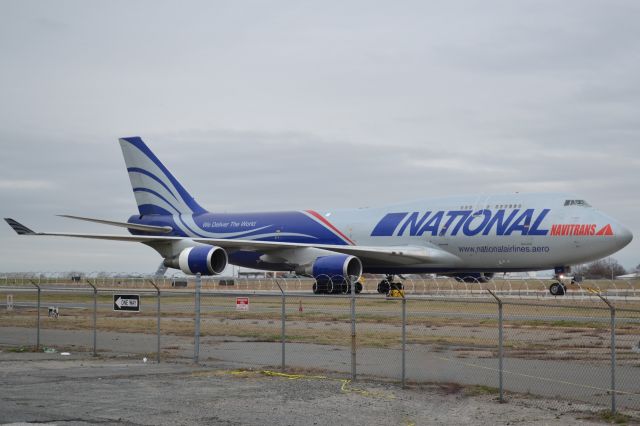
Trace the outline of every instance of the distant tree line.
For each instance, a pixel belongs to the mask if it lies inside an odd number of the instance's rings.
[[[579,265],[573,268],[574,275],[581,276],[585,279],[611,279],[617,276],[626,274],[627,272],[623,266],[619,264],[618,260],[611,258],[606,259],[601,259],[587,264]],[[640,269],[640,264],[636,269],[636,270]]]

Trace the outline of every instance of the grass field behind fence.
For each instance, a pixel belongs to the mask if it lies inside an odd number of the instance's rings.
[[[538,301],[522,301],[515,299],[504,304],[505,348],[508,355],[519,357],[538,357],[542,359],[569,359],[592,362],[607,361],[610,311],[602,302],[591,300],[579,303],[570,303],[562,299]],[[488,351],[493,356],[497,343],[497,303],[491,299],[474,300],[409,298],[407,302],[407,344],[412,345],[429,345],[456,350]],[[236,311],[234,295],[213,295],[204,291],[201,297],[201,335],[257,341],[280,341],[281,296],[250,295],[250,310],[246,312]],[[327,345],[349,346],[351,313],[349,297],[309,297],[294,295],[286,298],[286,341]],[[400,344],[401,320],[401,301],[388,300],[381,296],[357,297],[356,309],[358,345],[362,347],[398,348]],[[46,329],[71,330],[90,330],[93,326],[93,292],[59,292],[45,289],[41,294],[41,328]],[[113,312],[113,292],[101,290],[98,294],[97,329],[103,331],[156,334],[156,294],[147,292],[141,293],[141,313]],[[194,334],[194,295],[164,290],[161,299],[162,334],[188,337]],[[633,341],[640,341],[640,310],[637,304],[628,302],[618,314],[616,332],[619,337],[618,355],[620,362],[640,364],[639,358],[632,345]],[[4,307],[0,312],[1,327],[35,327],[37,292],[33,291],[12,293],[15,309],[9,312]],[[59,318],[48,318],[47,313],[48,306],[58,306]],[[4,298],[11,290],[3,289],[0,296]]]

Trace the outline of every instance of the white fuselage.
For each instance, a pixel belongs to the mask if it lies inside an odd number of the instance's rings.
[[[610,255],[630,242],[633,235],[627,229],[615,220],[574,197],[561,194],[512,194],[508,195],[496,195],[436,198],[384,207],[320,212],[357,245],[376,246],[419,246],[436,247],[449,253],[461,260],[452,264],[424,265],[424,268],[493,271],[538,270],[587,262]],[[374,230],[386,215],[392,215],[387,227],[376,234]],[[412,265],[412,270],[420,269],[420,265]]]

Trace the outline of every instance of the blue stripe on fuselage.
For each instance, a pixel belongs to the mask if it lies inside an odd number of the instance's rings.
[[[392,236],[400,222],[406,217],[408,213],[404,212],[405,213],[390,213],[384,216],[380,222],[376,226],[372,232],[370,236]]]
[[[185,223],[179,215],[151,215],[133,216],[129,219],[129,223],[148,224],[158,226],[171,226],[174,230],[169,234],[163,234],[173,236],[233,239],[250,239],[254,240],[341,245],[347,245],[345,241],[328,228],[301,212],[295,211],[285,212],[248,213],[228,214],[208,213],[192,216],[197,228],[188,235],[179,229],[175,222]],[[133,235],[149,235],[148,232],[129,230]],[[275,234],[270,236],[265,234]]]

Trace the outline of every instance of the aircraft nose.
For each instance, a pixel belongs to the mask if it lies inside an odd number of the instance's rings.
[[[616,233],[615,232],[616,239],[619,243],[620,244],[620,248],[624,247],[629,244],[632,240],[633,239],[633,235],[631,231],[623,225],[619,225]]]

